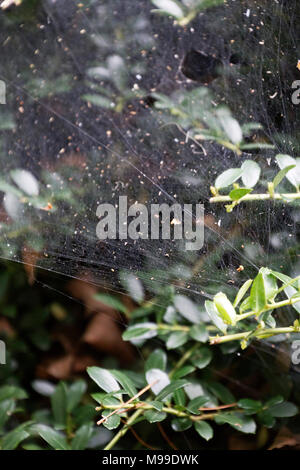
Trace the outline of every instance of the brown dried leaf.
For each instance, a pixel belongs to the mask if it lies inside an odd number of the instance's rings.
[[[95,314],[89,323],[85,332],[81,340],[98,350],[118,357],[123,362],[131,362],[134,358],[134,354],[133,349],[129,343],[123,341],[120,329],[116,323],[116,315],[110,316],[103,312]]]
[[[274,441],[268,449],[269,450],[280,449],[286,447],[293,447],[295,451],[296,450],[300,450],[300,434],[293,434],[288,428],[284,427],[279,431],[279,432]]]

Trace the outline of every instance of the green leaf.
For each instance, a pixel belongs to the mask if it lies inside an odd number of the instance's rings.
[[[190,419],[186,418],[176,418],[172,420],[171,425],[172,429],[177,432],[182,432],[187,430],[192,426],[192,422]]]
[[[86,383],[82,380],[77,380],[69,386],[67,394],[67,410],[70,414],[72,412],[75,407],[79,404],[83,396],[86,391],[87,387]]]
[[[144,416],[148,422],[153,423],[160,422],[164,420],[167,416],[168,415],[164,412],[159,411],[155,410],[147,410],[144,414]]]
[[[226,134],[232,143],[239,145],[243,139],[243,135],[242,130],[237,120],[230,116],[229,112],[228,111],[223,109],[224,108],[220,108],[217,110],[217,114],[219,118],[221,124]]]
[[[161,411],[163,407],[163,403],[162,403],[158,401],[153,401],[149,402],[149,405],[153,406],[156,409],[154,410]]]
[[[273,180],[273,185],[274,189],[278,186],[283,179],[290,170],[296,167],[296,165],[289,165],[278,172],[278,173]]]
[[[192,339],[193,339],[196,341],[204,343],[207,342],[208,338],[208,333],[206,329],[204,324],[198,324],[200,325],[195,325],[191,328],[189,333]]]
[[[278,418],[292,417],[298,414],[298,409],[293,403],[289,402],[284,402],[273,406],[268,409],[268,411],[273,417]]]
[[[177,332],[173,332],[169,337],[166,343],[166,344],[167,349],[175,349],[181,346],[187,342],[189,338],[189,336],[187,332],[181,331],[175,331]]]
[[[178,19],[179,19],[184,16],[184,13],[179,3],[179,2],[172,0],[152,0],[152,3],[163,12],[172,16]]]
[[[251,399],[242,399],[238,401],[238,406],[243,409],[252,413],[256,413],[260,411],[262,407],[262,403],[259,401]]]
[[[60,382],[57,386],[54,393],[52,394],[50,399],[51,401],[51,405],[53,413],[54,419],[55,429],[63,429],[66,427],[67,413],[67,393],[68,393],[66,385],[64,382]]]
[[[210,400],[210,398],[205,396],[200,396],[191,400],[186,407],[186,408],[190,413],[198,415],[200,414],[199,408],[204,407],[204,405],[208,403]]]
[[[211,426],[211,425],[204,421],[198,421],[194,423],[194,427],[198,434],[207,441],[211,439],[213,436],[213,429]]]
[[[241,432],[254,434],[256,430],[256,424],[254,420],[249,416],[242,415],[238,413],[231,412],[227,413],[218,414],[214,419],[217,424],[223,424],[227,423],[235,429]]]
[[[142,284],[139,278],[138,278],[134,275],[132,273],[124,272],[121,277],[122,282],[130,296],[135,302],[140,303],[144,300],[144,289]]]
[[[251,310],[251,299],[249,295],[248,297],[243,300],[239,308],[239,310],[241,314]]]
[[[29,398],[26,392],[22,388],[10,385],[5,385],[0,388],[0,402],[11,398],[17,400]]]
[[[87,368],[87,372],[91,379],[102,389],[108,393],[120,390],[120,387],[118,383],[113,376],[108,370],[93,366]]]
[[[181,295],[175,295],[174,298],[174,305],[176,309],[181,315],[183,317],[189,321],[190,322],[196,324],[200,323],[201,319],[201,315],[199,310],[195,303],[191,301],[188,297]]]
[[[159,401],[161,400],[162,401],[166,399],[166,398],[170,399],[172,395],[175,391],[180,389],[187,385],[188,381],[179,379],[172,382],[162,389],[156,397],[156,400]]]
[[[164,371],[166,369],[167,359],[166,353],[161,349],[155,349],[150,355],[146,361],[145,366],[145,372],[146,372],[151,369],[160,369]]]
[[[264,280],[263,275],[260,271],[259,273],[255,278],[252,285],[250,293],[250,301],[251,309],[255,312],[259,313],[266,305],[266,298]]]
[[[272,407],[276,405],[284,402],[284,398],[280,395],[273,397],[266,402],[265,406],[268,407]]]
[[[257,183],[259,181],[261,170],[260,166],[255,162],[251,160],[245,160],[241,167],[243,171],[242,178],[243,183],[246,187],[247,188],[253,188]]]
[[[111,406],[117,406],[122,402],[119,399],[113,396],[107,395],[105,395],[101,401],[101,404],[106,407]]]
[[[214,325],[225,334],[227,330],[227,326],[224,322],[220,317],[218,312],[214,304],[214,302],[210,301],[206,300],[208,301],[205,301],[205,307],[206,311]]]
[[[13,450],[17,448],[21,442],[28,438],[30,435],[28,431],[27,433],[26,427],[28,427],[30,423],[24,423],[5,435],[2,440],[1,443],[1,450]]]
[[[261,424],[267,427],[267,428],[271,428],[275,425],[276,421],[274,417],[266,410],[263,411],[258,413],[257,416]]]
[[[249,279],[243,284],[239,290],[233,303],[233,307],[237,307],[243,298],[253,282],[252,279]]]
[[[244,197],[246,195],[252,192],[252,189],[244,188],[238,188],[230,191],[229,195],[230,197],[233,201],[237,201]]]
[[[291,286],[287,286],[284,290],[285,293],[289,299],[293,297],[296,294],[300,295],[299,291],[295,289],[295,288]],[[290,305],[293,307],[300,315],[300,301]]]
[[[121,420],[121,418],[119,415],[115,414],[111,416],[103,423],[103,426],[109,430],[113,430],[117,428],[120,424]],[[111,412],[110,410],[106,410],[102,413],[102,417],[108,416]]]
[[[206,367],[211,361],[213,356],[211,349],[207,347],[203,346],[197,350],[191,359],[192,364],[198,368],[198,369],[202,369]]]
[[[222,384],[218,382],[210,382],[208,385],[209,390],[224,404],[231,404],[235,402],[235,398],[234,396],[229,389]]]
[[[86,94],[81,97],[84,99],[84,100],[90,102],[90,103],[103,108],[112,109],[114,106],[114,104],[112,100],[99,94]]]
[[[274,145],[263,142],[256,142],[254,143],[250,143],[242,144],[240,145],[240,149],[244,150],[263,149],[273,149],[275,148]]]
[[[179,379],[188,375],[195,371],[196,369],[194,366],[190,365],[186,365],[174,372],[173,379]]]
[[[110,307],[119,311],[125,314],[129,313],[127,307],[123,305],[123,304],[120,300],[113,296],[107,294],[103,294],[97,293],[94,297],[96,298],[95,299]]]
[[[174,402],[176,406],[185,407],[186,401],[187,401],[186,396],[185,390],[184,389],[180,389],[176,391],[175,391],[173,396]]]
[[[290,283],[288,282],[292,281],[292,278],[286,275],[276,271],[272,270],[269,271],[278,279],[285,284]]]
[[[123,334],[122,336],[124,341],[128,341],[133,339],[136,340],[144,340],[152,338],[156,336],[157,334],[157,326],[155,323],[145,322],[146,323],[135,324],[134,326],[130,326]]]
[[[243,173],[243,170],[239,168],[232,168],[225,171],[218,176],[215,182],[215,186],[218,190],[219,189],[225,188],[231,185],[240,178]]]
[[[298,190],[300,183],[300,160],[299,158],[295,159],[288,155],[284,154],[280,154],[276,156],[276,160],[281,170],[289,166],[295,166],[295,168],[291,169],[287,172],[286,177],[294,187]]]
[[[229,324],[230,325],[235,325],[236,323],[236,313],[234,308],[232,304],[225,294],[222,292],[218,292],[214,297],[213,301],[216,309],[219,315],[225,323]]]
[[[71,445],[72,450],[85,450],[88,443],[92,436],[93,432],[93,423],[87,423],[85,424],[84,424],[77,430],[73,439]]]
[[[70,448],[68,444],[67,443],[65,436],[59,432],[46,425],[40,424],[33,426],[35,432],[37,432],[53,449],[58,450],[70,450]]]
[[[15,409],[15,401],[12,399],[6,399],[8,400],[3,400],[0,404],[0,430],[8,420]]]
[[[273,300],[276,294],[278,288],[276,280],[270,269],[266,268],[261,268],[260,271],[262,273],[264,282],[264,286],[266,298],[267,301],[272,300]]]
[[[146,375],[146,379],[148,384],[152,384],[151,389],[155,395],[158,395],[169,383],[170,385],[170,380],[169,376],[165,372],[160,369],[153,368],[153,369],[148,370],[145,375]]]
[[[126,376],[123,372],[116,370],[110,370],[111,373],[116,380],[120,383],[123,388],[128,394],[131,398],[137,394],[137,390],[130,378]]]

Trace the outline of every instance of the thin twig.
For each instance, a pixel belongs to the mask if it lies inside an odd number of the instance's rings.
[[[155,381],[150,384],[149,384],[146,386],[141,390],[133,397],[128,400],[127,402],[120,404],[120,406],[113,411],[108,415],[104,417],[96,423],[98,424],[96,425],[100,425],[105,422],[106,422],[108,418],[109,418],[113,415],[119,412],[125,412],[125,410],[126,406],[133,402],[136,399],[147,391],[155,384],[159,381],[158,380],[157,378]]]

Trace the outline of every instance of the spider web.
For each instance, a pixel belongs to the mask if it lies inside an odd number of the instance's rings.
[[[17,9],[0,14],[1,78],[7,85],[7,104],[1,108],[1,183],[3,190],[1,214],[1,258],[28,263],[51,272],[90,281],[112,293],[124,292],[124,282],[119,282],[124,272],[140,280],[149,295],[170,287],[200,303],[221,290],[231,295],[263,265],[293,276],[299,272],[298,248],[299,214],[296,206],[272,202],[238,206],[230,215],[223,207],[209,205],[209,189],[218,174],[228,168],[239,166],[246,159],[254,159],[262,166],[265,182],[274,171],[274,155],[279,152],[296,156],[299,149],[298,108],[291,103],[291,85],[297,78],[299,23],[296,1],[229,1],[217,8],[208,9],[185,27],[176,26],[172,18],[153,14],[150,0],[136,2],[123,0],[75,2],[42,1],[33,12],[28,5],[26,22],[19,16]],[[137,201],[144,204],[205,203],[205,242],[201,251],[187,252],[183,243],[170,240],[99,240],[96,235],[98,205],[104,203],[118,204],[119,196],[125,196],[133,203]],[[172,118],[166,121],[155,105],[154,92],[169,96],[190,91],[204,86],[212,92],[212,106],[227,104],[239,122],[258,122],[262,124],[261,139],[275,145],[275,150],[245,152],[241,156],[213,142],[199,143],[189,137],[188,130],[176,125]],[[183,73],[182,64],[192,50],[220,61],[223,71],[215,80],[209,81],[201,75],[193,81]],[[20,169],[30,173],[38,184],[39,195],[25,201],[11,189],[19,190],[13,176]]]

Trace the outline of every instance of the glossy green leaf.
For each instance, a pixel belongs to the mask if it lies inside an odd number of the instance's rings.
[[[172,16],[179,19],[180,18],[184,15],[184,13],[178,1],[172,0],[151,0],[153,4],[163,12]]]
[[[287,286],[284,290],[284,291],[286,295],[289,299],[296,295],[296,294],[300,295],[300,292],[293,287],[291,286]],[[300,315],[300,301],[292,304],[291,303],[292,308],[294,308]]]
[[[234,301],[233,304],[234,307],[238,306],[241,301],[244,297],[246,293],[250,287],[253,281],[251,280],[253,279],[250,279],[246,281],[245,282],[241,287],[238,292]]]
[[[166,367],[167,361],[167,357],[165,352],[161,349],[155,349],[149,356],[145,363],[145,372],[151,369],[160,369],[164,371]]]
[[[71,446],[72,450],[85,450],[90,439],[91,439],[93,432],[93,427],[94,429],[93,423],[87,423],[82,425],[82,426],[78,428],[72,441]]]
[[[109,430],[113,430],[117,428],[120,424],[121,422],[121,418],[119,415],[115,414],[111,416],[103,423],[103,426]],[[111,412],[111,410],[105,410],[102,414],[103,417],[108,416]]]
[[[250,416],[246,416],[239,413],[230,412],[228,413],[224,413],[220,414],[215,417],[215,422],[218,424],[223,424],[227,423],[235,429],[241,432],[254,434],[256,430],[256,424],[254,420]]]
[[[28,397],[28,395],[26,391],[21,388],[16,386],[10,385],[7,385],[0,387],[0,402],[11,398],[17,400],[24,399]]]
[[[171,425],[172,429],[177,432],[182,432],[187,430],[192,427],[192,422],[190,419],[186,418],[176,418],[172,420]]]
[[[132,381],[129,377],[126,376],[126,374],[120,371],[116,370],[110,370],[110,372],[128,394],[131,398],[137,394],[137,390]]]
[[[86,391],[87,387],[86,383],[82,380],[77,380],[68,387],[67,396],[67,411],[70,412],[79,404],[83,396]]]
[[[201,322],[201,316],[200,311],[195,303],[188,298],[188,297],[181,295],[175,295],[174,300],[174,305],[176,309],[180,314],[183,317],[192,323],[197,324]]]
[[[252,189],[244,188],[238,188],[230,191],[229,195],[230,197],[233,201],[237,201],[244,197],[246,195],[252,192]]]
[[[223,292],[218,292],[214,297],[213,302],[215,307],[218,312],[219,315],[224,322],[230,325],[235,325],[236,323],[236,313],[234,308],[230,301],[227,297]]]
[[[207,342],[208,338],[208,333],[204,324],[198,324],[200,325],[195,325],[191,328],[189,333],[191,338],[195,340],[196,341],[204,343]]]
[[[209,390],[224,404],[231,404],[235,402],[236,401],[234,396],[229,389],[222,384],[214,381],[215,382],[210,382],[208,385]]]
[[[53,449],[58,450],[70,450],[70,448],[68,444],[64,435],[58,431],[57,431],[46,425],[42,424],[34,425],[34,429]]]
[[[175,380],[173,381],[161,390],[159,394],[155,397],[157,401],[162,401],[166,399],[166,398],[170,399],[170,398],[175,391],[180,389],[187,385],[188,381],[180,379],[179,380]]]
[[[298,414],[298,409],[293,403],[289,402],[284,402],[275,405],[268,408],[268,412],[274,417],[277,418],[281,418],[292,417]]]
[[[280,154],[276,156],[276,160],[281,170],[289,166],[295,166],[294,168],[289,170],[286,175],[286,177],[295,188],[298,189],[300,185],[300,160],[299,158],[295,159],[292,157],[288,155],[284,154]]]
[[[296,165],[291,165],[287,166],[278,172],[278,173],[273,180],[273,185],[274,189],[278,186],[283,179],[290,170],[296,167]]]
[[[187,404],[186,408],[190,413],[198,415],[200,414],[199,408],[204,407],[210,400],[210,398],[205,396],[200,396],[193,399]]]
[[[217,328],[223,332],[225,334],[227,330],[227,326],[224,322],[220,317],[218,312],[214,304],[214,302],[210,301],[206,300],[208,301],[205,301],[205,308],[211,320]]]
[[[135,340],[144,340],[152,338],[156,336],[157,334],[157,325],[154,323],[147,322],[143,323],[137,324],[131,326],[124,332],[122,336],[124,341]]]
[[[242,399],[238,401],[238,406],[243,409],[250,412],[256,413],[261,410],[262,406],[262,403],[259,401],[251,399]]]
[[[154,410],[161,411],[163,407],[163,403],[155,400],[156,401],[150,401],[149,404],[150,405],[154,407],[156,409]]]
[[[8,433],[7,432],[3,438],[2,437],[0,448],[2,450],[13,450],[17,448],[21,442],[28,438],[30,435],[26,428],[28,428],[28,424],[26,423],[17,427]]]
[[[118,383],[111,373],[108,370],[93,366],[87,369],[87,373],[91,378],[100,388],[108,393],[112,392],[117,391],[121,388],[120,387]]]
[[[125,314],[127,313],[127,307],[123,305],[123,303],[115,297],[107,294],[98,293],[95,295],[95,299],[110,307],[119,311]]]
[[[213,357],[213,354],[211,348],[204,346],[202,346],[194,353],[191,359],[192,364],[198,368],[199,369],[204,369],[211,361]]]
[[[181,331],[178,331],[171,333],[166,343],[167,350],[168,349],[175,349],[181,346],[187,342],[189,338],[189,336],[187,332]]]
[[[194,366],[190,365],[186,365],[182,367],[174,372],[173,377],[173,379],[179,379],[188,375],[195,371],[196,369]]]
[[[213,429],[210,424],[205,421],[198,421],[194,423],[194,427],[198,434],[207,441],[211,439],[213,436]]]
[[[259,313],[266,305],[266,297],[264,281],[263,274],[260,272],[255,278],[252,285],[250,293],[250,301],[251,309],[255,312]]]
[[[167,418],[167,414],[164,412],[163,412],[155,410],[147,410],[144,414],[145,417],[148,422],[153,423],[160,422]]]
[[[239,168],[232,168],[225,171],[218,176],[215,182],[215,186],[218,190],[219,189],[225,188],[231,185],[241,177],[243,173],[243,170]]]
[[[67,396],[68,392],[66,384],[64,382],[60,382],[57,386],[54,393],[52,394],[50,399],[51,401],[51,405],[54,418],[54,424],[56,429],[63,429],[66,427],[67,413]]]
[[[242,171],[243,171],[242,178],[243,184],[244,184],[246,188],[253,188],[257,183],[259,181],[261,170],[260,166],[255,162],[251,160],[245,160],[241,167]]]

